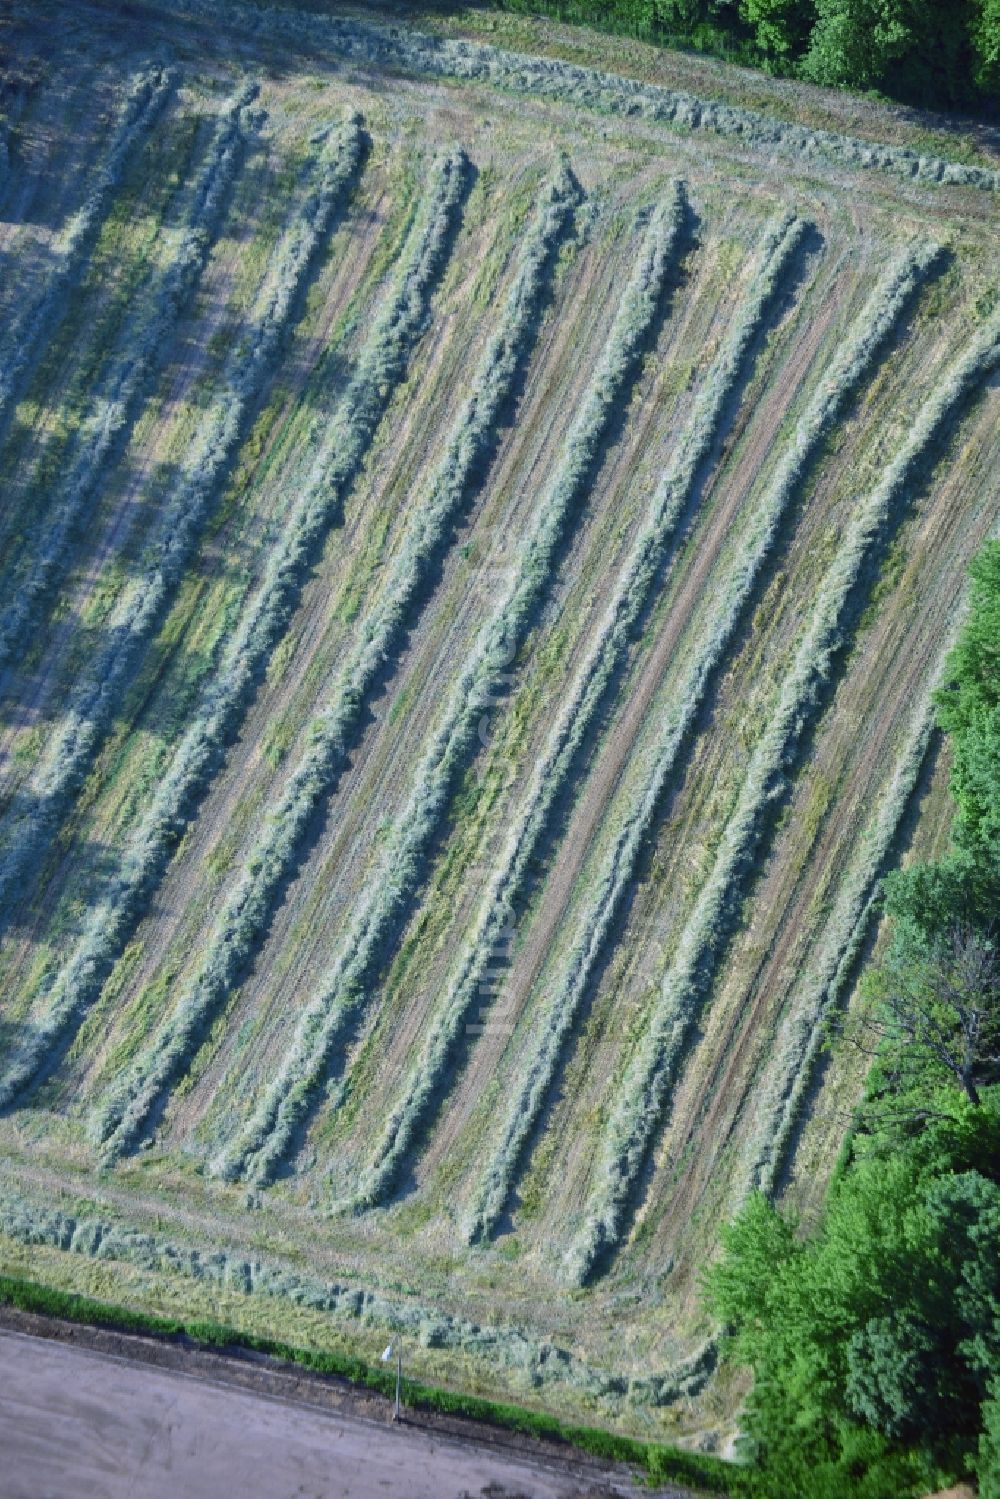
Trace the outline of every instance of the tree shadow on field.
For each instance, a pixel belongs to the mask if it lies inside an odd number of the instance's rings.
[[[205,294],[204,273],[200,273],[184,298],[161,344],[150,356],[148,371],[140,382],[122,422],[116,425],[113,443],[102,460],[98,483],[107,487],[107,475],[120,465],[142,416],[152,401],[163,400],[168,413],[180,390],[185,403],[205,412],[224,389],[227,376],[241,389],[239,361],[231,370],[232,355],[239,344],[255,340],[255,325],[247,319],[233,322],[226,304],[204,311],[200,300]],[[243,444],[270,393],[286,377],[288,348],[305,312],[307,295],[323,265],[333,238],[351,216],[355,191],[370,149],[370,137],[364,136],[357,170],[345,187],[327,231],[295,289],[276,352],[264,369],[258,387],[246,395],[239,439],[231,461],[217,476],[216,490],[223,493]],[[261,208],[273,195],[273,175],[263,140],[255,131],[244,138],[240,163],[213,212],[217,230],[211,246],[223,238],[251,240],[261,228]],[[48,501],[59,490],[56,482],[47,482],[33,498],[33,524],[44,533]],[[125,317],[115,328],[113,346],[123,353],[131,336],[133,317]],[[133,300],[139,305],[157,283],[154,277],[141,282]],[[244,209],[234,221],[233,206],[237,199]],[[46,371],[40,366],[36,373],[41,381]],[[207,325],[216,329],[209,337]],[[286,213],[285,228],[292,221]]]
[[[124,763],[119,754],[103,768],[101,785],[95,785],[82,819],[76,815],[76,799],[93,771],[89,757],[64,784],[46,789],[44,761],[39,784],[26,777],[0,800],[0,868],[9,855],[18,859],[21,873],[5,894],[0,916],[0,930],[40,937],[61,903],[64,908],[58,919],[60,935],[81,936],[90,912],[110,893],[120,875],[124,844],[80,832],[102,792],[114,786]],[[182,636],[145,661],[103,729],[108,735],[131,736],[142,731],[141,754],[126,771],[126,794],[138,817],[149,803],[187,726],[187,717],[215,663],[216,652],[191,648]],[[167,863],[183,829],[179,822],[163,859]],[[68,908],[64,903],[70,885],[76,891]],[[219,767],[222,755],[212,761],[206,777]],[[152,910],[148,898],[143,911]]]
[[[184,831],[183,820],[173,825],[157,856],[138,868],[138,882],[122,890],[124,844],[94,836],[82,836],[73,814],[73,799],[83,775],[71,786],[67,797],[51,800],[24,787],[3,807],[4,823],[22,828],[29,855],[21,878],[8,890],[2,912],[3,927],[15,943],[27,946],[29,953],[44,948],[53,952],[52,967],[41,990],[43,995],[78,951],[76,944],[85,937],[94,918],[113,922],[114,940],[107,953],[98,952],[83,970],[85,991],[77,1009],[68,1017],[21,1096],[28,1098],[41,1083],[58,1071],[79,1030],[140,921],[156,921],[163,912],[154,896]],[[169,746],[168,729],[176,735],[183,729],[183,703],[168,693],[158,710],[141,718],[141,699],[137,709],[146,736]],[[177,676],[204,672],[209,656],[178,647],[171,663]],[[119,917],[102,915],[99,906],[106,899]],[[182,714],[179,722],[160,721],[160,714]],[[139,683],[144,694],[151,693],[155,683]],[[0,840],[0,853],[9,848]]]
[[[107,731],[122,724],[127,707],[130,718],[143,709],[149,693],[178,651],[188,650],[193,667],[205,654],[185,644],[185,629],[161,630],[176,601],[176,587],[168,588],[163,603],[147,628],[134,635],[130,632],[146,599],[145,585],[151,586],[159,577],[160,554],[152,548],[159,506],[177,471],[174,464],[160,464],[145,485],[115,508],[115,547],[86,550],[87,517],[82,517],[68,545],[78,541],[84,545],[68,574],[51,580],[52,604],[38,621],[27,620],[30,644],[0,671],[0,726],[28,731],[54,727],[71,715],[84,725],[93,711]],[[193,539],[194,556],[184,578],[204,583],[242,574],[239,558],[228,559],[212,546],[204,546],[200,531]],[[70,586],[82,588],[83,607],[65,605],[58,595]],[[131,588],[134,611],[116,620],[114,613]],[[17,571],[11,586],[19,587]]]
[[[90,78],[91,89],[85,91],[78,82],[79,73],[65,72],[58,80],[40,57],[25,57],[13,73],[5,68],[0,86],[0,102],[6,116],[0,130],[0,163],[6,168],[0,188],[0,216],[6,221],[59,234],[85,197],[86,185],[114,125],[103,128],[100,120],[112,121],[115,111],[107,78]],[[59,194],[45,191],[47,184],[75,183],[76,195],[67,207],[59,210]],[[65,159],[74,151],[77,159]],[[53,264],[58,256],[49,253]]]
[[[175,601],[182,578],[173,579],[156,613],[138,639],[131,638],[128,624],[87,626],[81,619],[72,632],[73,656],[81,671],[96,671],[102,661],[107,661],[107,670],[72,708],[86,726],[88,717],[96,727],[97,741],[67,784],[32,804],[22,796],[19,821],[42,826],[52,836],[110,731],[121,726],[121,711],[126,703],[138,718],[176,650],[159,651],[151,658],[154,670],[150,671],[150,650]],[[153,586],[159,577],[160,561],[146,550],[151,537],[143,532],[140,518],[148,516],[146,531],[155,534],[156,514],[185,476],[176,463],[159,463],[147,474],[125,476],[123,483],[135,496],[118,510],[116,532],[122,544],[99,563]],[[242,412],[239,436],[214,474],[210,498],[185,542],[190,554],[184,576],[205,561],[205,539],[243,450],[243,444],[281,367],[276,356],[259,388],[251,393]],[[43,631],[21,665],[18,697],[0,710],[8,722],[39,728],[46,718],[59,718],[67,706],[62,692],[50,696],[47,714],[40,706],[41,681],[34,682],[31,675],[45,664]],[[289,317],[289,329],[299,322],[320,258],[317,254],[298,284]],[[137,401],[117,439],[119,460],[145,402]],[[26,565],[30,574],[33,547],[45,547],[45,523],[37,522],[26,545]],[[183,360],[184,350],[173,346],[170,359],[157,363],[156,380],[171,379],[172,362]],[[74,537],[85,531],[87,516],[82,514],[74,527]],[[54,558],[52,591],[63,578]],[[208,555],[208,568],[216,573],[224,564]],[[187,672],[187,678],[200,682],[206,663],[201,663],[203,670]],[[177,536],[166,538],[167,547],[177,548]],[[46,620],[51,628],[52,616],[46,612]],[[108,689],[115,695],[109,706]],[[353,182],[344,196],[351,197]]]
[[[1,1072],[13,1054],[35,1031],[28,1022],[10,1019],[0,1012],[0,1070]]]
[[[0,1079],[5,1075],[7,1068],[26,1054],[31,1054],[39,1045],[42,1032],[30,1019],[13,1019],[0,1015]],[[41,1085],[55,1070],[63,1058],[61,1054],[57,1059],[46,1058],[42,1068],[35,1071],[27,1083],[4,1105],[0,1107],[0,1117],[8,1117],[23,1111],[44,1107],[36,1096]]]

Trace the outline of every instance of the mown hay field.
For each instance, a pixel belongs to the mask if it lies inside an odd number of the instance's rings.
[[[697,1282],[724,1219],[755,1186],[814,1212],[846,1130],[863,1060],[822,1042],[877,934],[877,886],[886,869],[946,836],[946,778],[929,698],[961,615],[968,560],[1000,523],[1000,178],[987,153],[963,165],[923,153],[897,121],[890,145],[472,41],[400,28],[398,14],[186,0],[115,5],[43,2],[4,13],[0,220],[0,1268],[147,1309],[219,1314],[231,1325],[371,1355],[401,1330],[415,1373],[645,1432],[712,1442],[727,1420]]]

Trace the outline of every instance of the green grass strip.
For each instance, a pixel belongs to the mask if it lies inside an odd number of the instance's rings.
[[[347,1381],[390,1398],[395,1391],[395,1373],[351,1355],[306,1348],[245,1332],[212,1320],[190,1320],[149,1314],[14,1276],[0,1275],[0,1303],[27,1312],[126,1333],[177,1341],[186,1340],[204,1348],[246,1350]],[[753,1473],[725,1462],[601,1429],[566,1422],[555,1416],[507,1403],[439,1388],[406,1378],[403,1395],[407,1406],[463,1417],[507,1430],[563,1443],[601,1459],[634,1465],[653,1482],[683,1482],[697,1489],[723,1495],[752,1495],[757,1491]]]
[[[547,100],[623,120],[651,122],[678,133],[703,133],[732,140],[768,156],[783,156],[794,171],[828,163],[862,172],[879,171],[909,182],[972,187],[985,192],[1000,192],[1000,172],[922,153],[911,147],[891,144],[779,118],[774,115],[555,58],[514,51],[471,39],[424,33],[409,26],[307,11],[302,1],[278,5],[271,0],[144,0],[143,8],[151,13],[196,19],[214,28],[236,27],[241,38],[258,37],[272,45],[279,36],[317,53],[351,60],[354,65],[428,79],[448,79],[538,101]]]

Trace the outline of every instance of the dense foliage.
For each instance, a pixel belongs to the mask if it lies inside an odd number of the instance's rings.
[[[499,0],[505,10],[549,14],[563,20],[589,23],[662,41],[690,45],[836,87],[876,91],[914,104],[972,108],[995,105],[1000,89],[1000,0]]]
[[[939,722],[952,738],[956,813],[951,849],[942,860],[909,866],[885,882],[891,934],[886,960],[867,977],[857,1034],[874,1046],[875,1061],[863,1110],[817,1232],[799,1237],[794,1223],[757,1195],[724,1235],[725,1255],[708,1276],[709,1301],[729,1330],[728,1355],[755,1371],[744,1422],[751,1454],[777,1495],[891,1495],[919,1492],[940,1480],[977,1474],[982,1495],[1000,1495],[1000,1097],[997,1034],[1000,1006],[995,917],[1000,879],[1000,542],[989,542],[973,565],[971,610],[938,699]]]

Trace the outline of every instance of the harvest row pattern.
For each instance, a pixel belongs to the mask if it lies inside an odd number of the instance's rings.
[[[647,515],[592,644],[559,713],[491,880],[472,935],[456,961],[442,1004],[390,1115],[374,1158],[351,1200],[356,1207],[372,1205],[386,1195],[435,1102],[440,1102],[444,1079],[476,1002],[488,992],[487,972],[504,932],[511,931],[556,804],[572,774],[584,742],[594,726],[639,622],[683,538],[681,534],[697,476],[717,437],[721,415],[744,370],[754,340],[805,236],[806,225],[789,216],[769,230],[759,252],[753,288],[709,371],[675,455],[653,493]]]
[[[875,488],[859,502],[817,595],[813,612],[782,687],[774,715],[752,756],[736,807],[724,831],[715,863],[682,932],[645,1035],[624,1078],[605,1133],[593,1188],[587,1205],[587,1224],[568,1256],[572,1279],[585,1281],[601,1255],[619,1239],[627,1205],[664,1107],[704,992],[723,949],[727,913],[732,911],[741,878],[747,874],[768,814],[782,794],[787,773],[828,683],[835,655],[845,641],[852,617],[849,603],[869,556],[904,510],[910,488],[930,449],[966,397],[1000,361],[1000,341],[996,327],[987,327],[939,385],[915,420],[906,441]],[[868,877],[861,902],[871,894],[872,875],[906,799],[897,790],[888,799],[896,818],[879,818],[880,836],[869,843]],[[849,902],[854,920],[843,923],[851,933],[858,929],[858,897]],[[769,1132],[780,1155],[781,1128]],[[836,967],[841,967],[845,942],[842,935]]]
[[[554,263],[554,254],[567,229],[579,199],[579,189],[565,169],[550,184],[523,245],[518,267],[508,293],[499,330],[488,342],[468,398],[458,414],[441,459],[412,516],[390,578],[361,631],[355,654],[338,684],[331,714],[345,736],[381,664],[391,657],[404,624],[422,590],[429,565],[445,543],[495,437],[495,429],[515,379],[533,346],[544,289]],[[218,1155],[213,1169],[227,1179],[250,1172],[262,1180],[281,1154],[306,1109],[332,1040],[329,1003],[320,996],[302,1018],[274,1083],[237,1141]],[[358,967],[357,952],[371,953],[382,929],[366,908],[373,902],[381,903],[383,929],[394,907],[384,874],[362,908],[358,932],[353,935],[354,963]],[[398,876],[400,852],[398,848],[392,861]]]
[[[308,748],[283,793],[219,917],[206,958],[180,996],[175,1009],[128,1074],[112,1087],[95,1111],[91,1128],[111,1160],[133,1143],[148,1114],[186,1064],[204,1029],[255,949],[277,893],[295,863],[307,827],[345,761],[346,714],[359,712],[360,698],[351,696],[342,714],[328,713],[315,719]],[[256,606],[245,619],[244,630],[259,624],[268,643],[289,606],[289,584],[301,571],[303,550],[311,551],[306,538],[319,529],[359,465],[390,391],[405,369],[407,356],[426,319],[429,296],[442,271],[465,192],[469,164],[461,150],[446,154],[435,165],[423,210],[414,224],[399,280],[360,357],[358,371],[345,396],[345,409],[332,424],[330,445],[319,454],[313,469],[315,488],[306,487],[300,512],[301,529],[293,524],[270,564]],[[371,672],[378,670],[378,651],[371,655]]]
[[[353,117],[331,135],[308,167],[309,189],[300,213],[287,228],[276,250],[272,270],[247,331],[227,361],[218,390],[200,422],[188,458],[163,508],[147,550],[143,574],[126,587],[109,620],[105,641],[72,692],[62,728],[53,735],[26,789],[16,793],[0,831],[0,893],[6,894],[43,855],[100,742],[102,736],[188,564],[225,473],[260,398],[262,385],[272,371],[301,289],[358,169],[362,146],[361,121]],[[134,907],[137,890],[148,886],[151,859],[176,836],[177,825],[158,804],[145,826],[148,836],[126,849],[113,892],[92,909],[77,949],[53,982],[47,1012],[6,1063],[0,1082],[0,1106],[5,1105],[31,1080],[53,1046],[79,1018],[100,987]]]
[[[466,1225],[471,1240],[490,1235],[509,1198],[535,1124],[552,1087],[562,1054],[616,915],[632,883],[638,857],[684,743],[718,665],[740,621],[759,574],[778,538],[780,524],[823,440],[854,391],[869,372],[937,253],[934,248],[909,252],[886,275],[863,310],[833,370],[820,384],[786,448],[731,562],[729,572],[713,593],[718,605],[659,729],[638,796],[621,816],[581,917],[578,935],[533,1024],[527,1054]]]
[[[565,518],[590,468],[596,424],[608,418],[613,400],[630,369],[655,306],[669,249],[651,232],[651,250],[642,257],[598,378],[600,398],[589,400],[566,448],[575,462],[571,481],[556,487],[550,502],[539,506],[540,521],[526,547],[521,587],[508,602],[511,606],[486,631],[457,686],[449,710],[419,771],[407,813],[402,820],[402,846],[392,850],[391,868],[379,882],[371,917],[362,902],[358,922],[363,942],[388,901],[399,901],[396,888],[420,868],[419,850],[443,810],[455,771],[455,759],[466,751],[498,671],[511,659],[510,644],[516,645],[547,578]],[[266,847],[257,847],[252,866],[234,895],[233,910],[250,905],[255,917],[243,925],[242,961],[254,950],[273,893],[295,856],[309,817],[345,763],[345,736],[384,660],[386,625],[395,638],[400,624],[390,616],[366,621],[357,657],[334,690],[333,700],[314,726],[311,743],[273,815]],[[252,1131],[269,1145],[273,1120],[282,1142],[294,1127],[292,1120],[301,1107],[302,1073],[313,1084],[326,1051],[322,1024],[318,1049],[314,1037],[300,1033]],[[336,1000],[329,1004],[323,982],[313,1012],[337,1016]],[[200,1015],[185,1027],[187,1044],[199,1034]],[[155,1066],[162,1070],[164,1047],[155,1047]],[[653,228],[663,237],[658,215]]]
[[[223,1182],[273,1183],[321,1109],[335,1117],[351,1094],[351,1043],[378,1012],[382,981],[429,877],[457,787],[479,750],[478,728],[557,595],[561,566],[594,505],[601,469],[668,311],[695,220],[684,182],[672,182],[618,233],[629,235],[628,267],[605,338],[518,539],[512,572],[476,629],[414,759],[412,776],[295,1023],[277,1021],[278,1061],[209,1144],[208,1173]],[[574,231],[580,246],[602,212],[563,163],[552,168],[508,259],[465,395],[401,514],[389,561],[366,595],[250,842],[199,947],[126,1066],[87,1098],[87,1132],[100,1163],[111,1166],[143,1143],[264,948],[278,905],[304,867],[310,839],[363,739],[367,717],[439,584],[461,525],[485,486],[559,281],[560,253]],[[410,398],[435,306],[462,276],[455,251],[476,169],[460,147],[434,156],[391,268],[374,277],[375,313],[360,329],[328,419],[314,419],[283,510],[156,785],[130,825],[113,867],[0,1065],[0,1108],[8,1109],[59,1064],[154,901],[302,604],[305,587],[395,407]],[[487,882],[379,1126],[335,1210],[357,1212],[391,1201],[405,1170],[427,1149],[470,1050],[472,1011],[500,991],[488,981],[499,941],[523,919],[559,858],[558,809],[571,829],[602,759],[602,736],[649,644],[642,634],[714,495],[713,466],[745,406],[769,334],[788,310],[819,236],[789,211],[770,221],[747,256],[746,287],[711,359],[691,383],[675,442],[642,507],[622,563],[514,807]],[[885,269],[824,372],[808,368],[768,467],[747,494],[599,820],[585,869],[558,916],[560,941],[531,983],[501,1066],[512,1068],[458,1226],[467,1244],[488,1243],[512,1204],[665,801],[793,511],[837,426],[883,370],[886,353],[942,256],[937,245],[912,242]],[[581,1220],[558,1248],[566,1280],[585,1285],[619,1252],[696,1028],[714,985],[775,808],[789,791],[802,747],[825,706],[878,557],[973,395],[1000,364],[1000,321],[993,316],[938,381],[879,480],[854,504],[715,848],[597,1133]],[[310,284],[364,173],[368,139],[355,113],[315,133],[290,193],[291,206],[240,335],[204,387],[191,443],[144,537],[140,568],[125,582],[41,752],[0,815],[0,928],[39,876],[194,561],[241,447],[265,404]],[[195,172],[177,189],[175,226],[158,230],[160,257],[141,284],[130,320],[107,351],[42,520],[30,529],[24,577],[0,607],[0,669],[42,631],[77,544],[160,381],[173,343],[213,262],[249,142],[262,123],[256,82],[244,82],[219,109]],[[781,1026],[758,1119],[741,1157],[742,1186],[774,1189],[814,1068],[823,1025],[849,979],[930,736],[930,712],[918,706]],[[46,282],[0,340],[0,444],[81,281],[124,180],[178,84],[174,71],[151,67],[132,81]],[[694,101],[664,100],[556,65],[546,91],[560,99],[585,84],[597,105],[737,134],[735,121]],[[516,58],[450,43],[428,55],[408,40],[407,66],[523,87]],[[333,49],[380,57],[379,28],[322,22]],[[842,160],[849,145],[819,142],[816,152]],[[896,157],[868,163],[911,175]],[[956,181],[931,166],[913,175]]]
[[[772,1085],[756,1102],[757,1126],[745,1149],[745,1185],[770,1193],[781,1170],[804,1096],[812,1079],[828,1018],[844,992],[871,919],[880,882],[897,830],[922,768],[934,725],[933,693],[960,622],[957,618],[950,634],[943,640],[935,673],[915,711],[889,783],[860,841],[861,854],[843,881],[816,952],[808,968],[795,1012],[787,1017],[780,1034]],[[947,433],[963,406],[1000,365],[1000,319],[994,317],[978,334],[919,411],[908,438],[867,503],[865,516],[844,552],[843,567],[850,567],[853,552],[866,542],[866,527],[882,526],[895,507],[906,504],[939,440]],[[991,538],[1000,536],[995,526]]]

